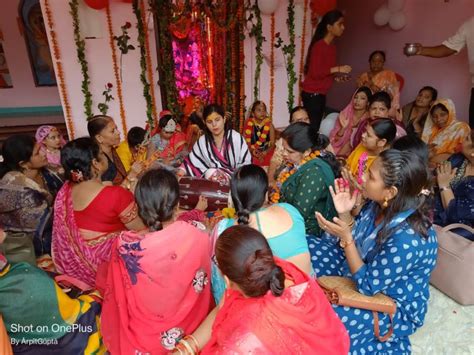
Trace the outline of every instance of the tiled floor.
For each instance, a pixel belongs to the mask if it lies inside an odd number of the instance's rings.
[[[429,303],[428,313],[427,313],[424,326],[415,333],[411,338],[413,353],[415,355],[435,354],[436,355],[455,355],[474,354],[474,306],[462,306],[457,303],[439,291],[435,287],[430,286],[431,297]]]

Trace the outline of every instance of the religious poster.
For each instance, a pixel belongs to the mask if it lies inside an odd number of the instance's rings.
[[[13,87],[6,58],[3,46],[3,34],[0,28],[0,88],[9,88]]]
[[[48,42],[47,36],[40,5],[39,0],[23,0],[20,6],[20,13],[24,31],[24,34],[32,68],[34,79],[37,86],[52,86],[56,85],[56,81],[51,54]]]

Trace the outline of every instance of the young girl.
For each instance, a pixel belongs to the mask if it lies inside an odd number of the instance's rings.
[[[365,132],[362,136],[361,142],[350,155],[347,160],[347,165],[352,175],[358,179],[360,184],[363,175],[378,155],[384,150],[389,149],[396,136],[396,126],[392,120],[388,118],[381,118],[373,121],[368,124]]]
[[[252,163],[262,166],[269,166],[272,155],[273,155],[275,142],[275,130],[271,119],[268,115],[266,105],[261,101],[256,101],[252,106],[250,116],[245,123],[244,132],[244,137],[249,147],[252,157]]]
[[[56,127],[47,125],[43,125],[38,128],[36,132],[35,136],[37,143],[41,146],[40,150],[46,155],[48,162],[48,168],[54,172],[59,173],[63,173],[63,169],[61,165],[60,156],[61,149],[66,143],[64,139],[59,132]]]

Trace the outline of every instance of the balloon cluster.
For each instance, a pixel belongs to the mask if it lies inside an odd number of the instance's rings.
[[[93,9],[98,10],[104,9],[107,5],[109,2],[109,0],[85,0],[83,1],[87,4],[86,5]],[[122,0],[122,2],[128,3],[132,3],[132,0]]]
[[[386,4],[384,4],[375,12],[374,17],[374,23],[378,26],[384,26],[388,24],[391,29],[395,31],[398,31],[404,28],[406,24],[406,16],[403,10],[403,8],[406,0],[388,0]]]

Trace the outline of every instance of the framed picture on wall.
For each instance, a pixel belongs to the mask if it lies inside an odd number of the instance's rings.
[[[33,74],[34,79],[37,86],[56,86],[56,81],[52,59],[41,9],[39,0],[20,0],[19,11],[20,17],[23,28],[23,34],[25,39]]]
[[[9,70],[4,50],[3,45],[3,34],[1,28],[0,31],[0,88],[11,88],[13,87]]]

